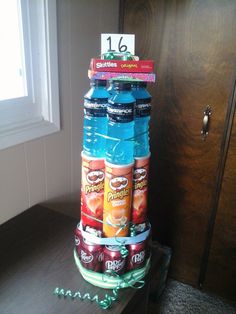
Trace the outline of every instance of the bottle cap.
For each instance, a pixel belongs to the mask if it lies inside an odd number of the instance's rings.
[[[115,85],[116,82],[121,82],[118,80],[114,79],[110,79],[109,82],[110,84]]]
[[[96,86],[99,87],[97,86],[102,87],[106,87],[107,83],[106,80],[96,79],[92,80],[90,82],[91,87],[92,86]]]
[[[119,81],[115,81],[114,84],[114,88],[118,90],[127,91],[131,90],[131,83],[127,82]]]
[[[141,81],[136,81],[138,82],[134,82],[133,85],[134,86],[144,88],[148,87],[147,86],[147,82]]]

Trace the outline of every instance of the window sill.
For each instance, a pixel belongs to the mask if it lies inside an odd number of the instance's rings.
[[[20,125],[12,125],[8,128],[4,127],[4,131],[0,131],[0,150],[5,149],[14,145],[20,144],[31,140],[37,139],[37,138],[58,132],[61,129],[58,125],[48,121],[42,119],[36,118],[38,119],[27,121],[26,121]]]

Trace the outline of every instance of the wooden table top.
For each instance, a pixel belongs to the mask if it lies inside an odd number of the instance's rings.
[[[24,314],[81,313],[85,314],[98,313],[106,313],[96,303],[92,303],[86,300],[84,301],[59,298],[53,294],[54,289],[58,287],[75,291],[79,290],[82,294],[88,292],[92,295],[98,294],[102,300],[107,292],[111,295],[111,290],[106,290],[93,286],[85,281],[81,276],[75,264],[73,256],[74,238],[74,232],[77,222],[74,218],[69,217],[40,206],[35,206],[4,224],[0,226],[0,250],[1,254],[0,263],[0,313],[7,314]],[[106,311],[114,313],[125,313],[131,311],[137,299],[144,298],[145,288],[138,290],[128,288],[119,291],[119,300],[113,304],[112,308]]]

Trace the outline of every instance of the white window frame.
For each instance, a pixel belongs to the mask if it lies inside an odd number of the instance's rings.
[[[23,26],[24,36],[25,59],[26,67],[28,96],[24,97],[0,101],[0,149],[4,149],[8,147],[41,137],[56,132],[60,130],[59,90],[58,85],[58,65],[57,42],[57,29],[56,0],[20,0],[22,7]]]

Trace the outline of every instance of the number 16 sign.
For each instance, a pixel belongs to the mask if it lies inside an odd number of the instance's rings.
[[[135,35],[131,34],[101,34],[101,54],[103,54],[109,52],[109,51],[122,53],[129,52],[134,55],[135,53]]]

